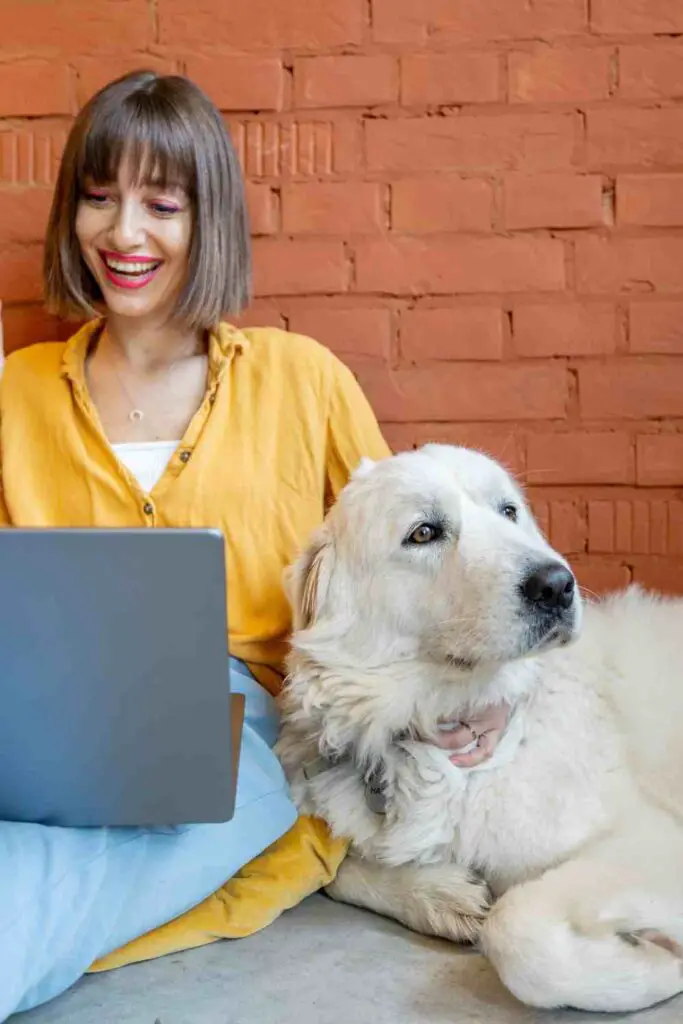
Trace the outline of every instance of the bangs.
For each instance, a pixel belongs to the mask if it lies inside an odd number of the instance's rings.
[[[196,141],[188,131],[186,125],[164,98],[147,94],[137,94],[99,114],[84,137],[82,150],[78,157],[75,177],[79,190],[83,190],[87,183],[103,185],[117,181],[122,162],[128,162],[134,183],[138,187],[148,185],[163,188],[180,187],[195,201],[197,192]]]

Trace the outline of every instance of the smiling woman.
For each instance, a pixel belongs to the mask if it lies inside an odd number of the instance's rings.
[[[250,934],[332,878],[347,846],[319,822],[297,816],[273,747],[278,724],[273,695],[280,686],[291,615],[282,587],[283,569],[322,521],[325,511],[363,455],[378,459],[389,453],[372,413],[351,372],[312,339],[265,328],[239,331],[223,319],[241,311],[250,291],[250,248],[243,185],[238,161],[219,113],[201,91],[186,78],[139,72],[112,83],[95,96],[77,117],[63,156],[49,224],[45,260],[47,304],[60,315],[92,318],[67,343],[30,345],[8,357],[0,389],[0,526],[218,528],[226,538],[227,594],[234,687],[247,695],[235,817],[228,823],[161,832],[57,829],[0,821],[0,1020],[61,993],[92,966],[100,970],[217,940]]]

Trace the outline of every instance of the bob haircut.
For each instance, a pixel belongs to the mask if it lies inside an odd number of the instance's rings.
[[[115,183],[122,160],[129,160],[137,175],[136,185],[181,186],[190,198],[193,220],[187,279],[177,305],[174,318],[191,328],[214,328],[224,315],[238,313],[250,299],[251,257],[248,218],[241,169],[229,136],[217,109],[198,87],[182,76],[161,76],[151,71],[137,71],[117,79],[95,94],[79,113],[69,135],[61,162],[48,225],[44,263],[45,298],[49,310],[63,317],[96,315],[104,296],[83,260],[75,229],[77,208],[86,185]]]

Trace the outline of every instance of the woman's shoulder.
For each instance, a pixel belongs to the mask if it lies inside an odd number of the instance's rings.
[[[6,357],[3,374],[3,379],[11,378],[14,384],[23,379],[29,379],[44,378],[53,376],[58,379],[61,371],[66,342],[62,341],[34,343],[13,351]]]
[[[312,337],[287,330],[279,327],[260,326],[242,328],[241,332],[247,340],[249,346],[257,357],[280,362],[299,362],[303,360],[309,365],[328,366],[333,354],[326,346]]]
[[[298,381],[308,387],[317,385],[328,390],[343,369],[341,362],[325,344],[307,335],[289,331],[279,327],[250,327],[241,329],[241,333],[246,340],[247,363],[261,371],[267,370],[274,377],[284,377],[293,383]]]

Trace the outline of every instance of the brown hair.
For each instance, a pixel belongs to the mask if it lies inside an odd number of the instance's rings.
[[[182,76],[162,76],[150,71],[138,71],[117,79],[92,97],[78,115],[70,133],[61,162],[48,225],[44,264],[45,295],[48,308],[61,316],[94,314],[103,297],[96,281],[83,260],[75,231],[76,211],[86,183],[105,184],[116,180],[122,158],[129,158],[138,172],[138,184],[152,180],[164,187],[180,185],[188,192],[193,208],[193,227],[187,279],[175,315],[190,327],[213,328],[224,314],[236,313],[249,301],[251,262],[248,220],[242,175],[228,132],[216,108],[198,87]]]

